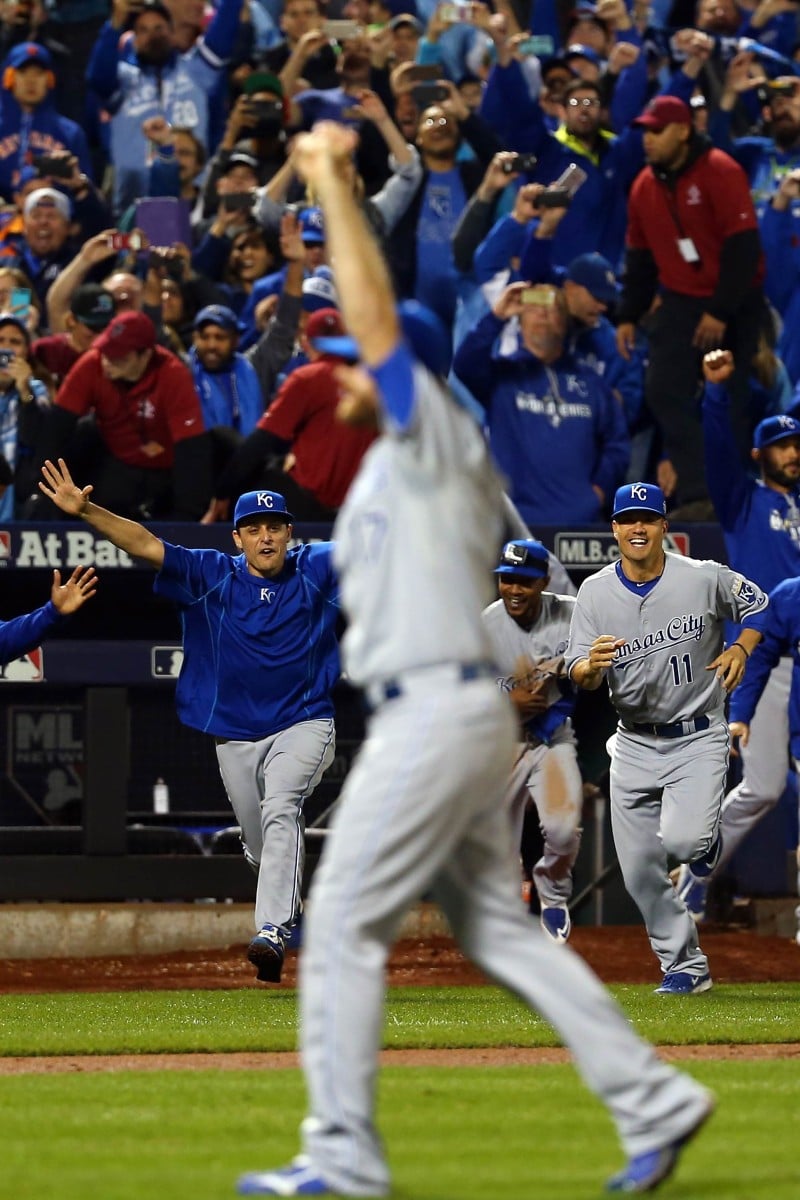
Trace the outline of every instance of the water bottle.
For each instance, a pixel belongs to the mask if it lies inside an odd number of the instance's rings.
[[[159,777],[155,782],[153,789],[153,810],[155,814],[165,814],[169,813],[169,789],[163,778]]]

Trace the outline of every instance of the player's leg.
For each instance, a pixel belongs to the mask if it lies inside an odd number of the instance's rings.
[[[618,730],[615,740],[610,776],[611,822],[615,846],[626,888],[642,914],[651,944],[665,975],[679,973],[703,980],[708,974],[708,963],[699,946],[696,926],[676,894],[669,877],[667,857],[661,834],[661,792],[663,767],[662,756],[645,737]]]
[[[789,720],[788,713],[792,666],[791,659],[785,657],[771,673],[751,723],[748,745],[741,748],[743,771],[742,781],[728,793],[723,802],[720,827],[721,849],[714,870],[703,878],[695,874],[688,863],[683,863],[676,888],[694,919],[702,920],[705,914],[707,889],[711,879],[723,869],[752,829],[778,802],[785,789],[788,763]]]
[[[568,946],[557,948],[529,918],[516,896],[514,854],[501,811],[486,803],[464,836],[456,854],[448,859],[434,887],[434,894],[443,907],[463,951],[485,971],[549,1021],[573,1053],[584,1080],[609,1108],[625,1150],[632,1159],[670,1145],[693,1131],[708,1112],[711,1102],[706,1092],[693,1081],[660,1061],[647,1043],[640,1039],[598,979]]]
[[[216,753],[221,779],[241,832],[241,839],[245,858],[257,876],[260,866],[262,847],[261,812],[261,767],[268,739],[260,741],[239,741],[216,739]]]
[[[570,930],[568,903],[572,894],[572,870],[579,850],[581,834],[580,824],[583,798],[582,782],[572,735],[543,748],[543,756],[529,782],[532,800],[536,806],[544,841],[543,854],[535,866],[533,876],[540,902],[543,929],[555,942],[562,943],[567,940]]]

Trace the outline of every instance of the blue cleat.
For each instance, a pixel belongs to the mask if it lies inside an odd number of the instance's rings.
[[[328,1196],[335,1195],[312,1165],[308,1156],[302,1155],[295,1158],[289,1166],[269,1172],[251,1172],[244,1175],[237,1181],[237,1191],[243,1195],[259,1195],[292,1196],[313,1195]]]
[[[655,990],[655,994],[680,995],[698,994],[709,990],[713,987],[713,982],[709,973],[699,976],[686,972],[670,972],[665,975],[661,985]]]
[[[540,922],[542,928],[549,939],[558,944],[564,944],[568,940],[571,930],[571,920],[567,907],[543,907],[541,911]]]
[[[705,918],[709,880],[697,878],[688,864],[683,864],[680,869],[676,885],[676,891],[678,896],[684,903],[689,914],[696,923],[701,923]]]
[[[285,952],[285,938],[281,929],[275,925],[265,924],[248,946],[247,959],[257,967],[257,979],[263,982],[280,982]]]
[[[658,1149],[641,1154],[631,1158],[624,1168],[607,1181],[606,1190],[610,1192],[637,1194],[653,1191],[673,1173],[678,1163],[682,1151],[700,1130],[713,1113],[715,1105],[713,1098],[709,1094],[706,1108],[687,1133]]]

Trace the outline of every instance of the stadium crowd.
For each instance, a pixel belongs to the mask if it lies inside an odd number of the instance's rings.
[[[800,6],[792,0],[631,0],[437,3],[420,0],[9,0],[0,7],[0,413],[0,510],[6,520],[59,517],[35,486],[41,461],[63,455],[101,503],[135,519],[221,520],[243,488],[279,486],[297,515],[326,520],[336,513],[370,438],[333,422],[340,365],[353,357],[329,267],[323,214],[293,168],[292,135],[324,119],[358,130],[351,183],[402,299],[417,299],[452,332],[451,386],[478,412],[518,509],[528,525],[602,521],[621,482],[657,478],[677,520],[713,520],[702,449],[703,354],[720,347],[732,352],[736,368],[727,385],[732,438],[744,467],[760,420],[800,411],[800,353],[793,335],[800,313]]]

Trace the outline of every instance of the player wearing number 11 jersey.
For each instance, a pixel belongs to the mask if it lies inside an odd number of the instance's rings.
[[[669,860],[691,863],[694,874],[710,873],[720,853],[719,819],[728,766],[729,734],[724,712],[725,696],[740,682],[748,656],[760,639],[769,598],[756,585],[723,565],[664,552],[663,540],[667,529],[664,495],[654,484],[626,484],[616,492],[612,523],[621,558],[588,578],[578,591],[565,663],[574,684],[593,691],[606,679],[619,720],[611,763],[611,812],[613,836],[626,887],[639,907],[664,976],[659,993],[678,994],[705,991],[712,986],[707,960],[699,947],[696,927],[669,880]],[[741,623],[738,639],[723,650],[724,620]]]

